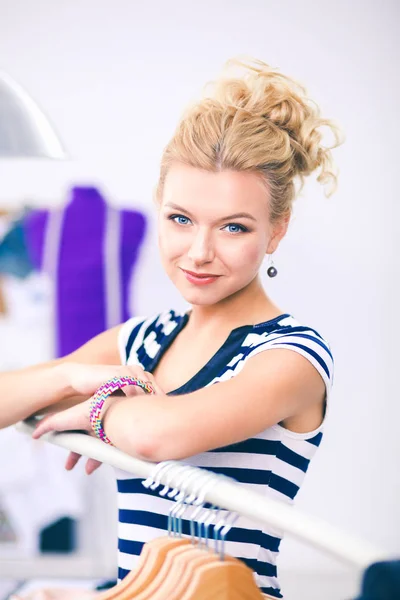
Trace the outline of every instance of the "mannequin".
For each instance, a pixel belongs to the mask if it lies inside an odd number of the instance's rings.
[[[132,274],[146,230],[146,218],[141,212],[130,210],[121,210],[111,207],[95,187],[72,187],[68,203],[63,207],[51,210],[34,210],[25,219],[26,240],[32,261],[36,268],[47,273],[51,278],[54,290],[54,296],[56,339],[54,351],[54,357],[65,356],[99,333],[126,320],[131,316],[129,308],[129,288]]]

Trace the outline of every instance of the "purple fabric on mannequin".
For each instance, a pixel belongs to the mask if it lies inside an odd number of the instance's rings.
[[[66,355],[109,327],[125,321],[131,316],[129,308],[129,293],[131,277],[146,230],[146,218],[141,212],[130,210],[120,210],[109,207],[100,192],[95,187],[73,187],[71,194],[71,199],[63,209],[32,211],[27,217],[24,224],[28,248],[33,263],[38,270],[49,271],[55,283],[56,305],[55,317],[57,329],[55,355],[59,357]],[[109,252],[115,245],[115,256],[110,259]],[[110,308],[110,297],[115,306]],[[115,267],[119,271],[115,279]],[[115,281],[120,282],[115,290]],[[49,234],[49,227],[54,232]]]

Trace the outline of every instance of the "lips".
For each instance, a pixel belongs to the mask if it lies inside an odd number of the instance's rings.
[[[214,278],[220,276],[218,275],[207,273],[200,273],[192,272],[188,270],[182,269],[184,272],[189,274],[195,277],[202,278]]]
[[[187,280],[191,283],[195,285],[206,285],[210,284],[214,282],[218,279],[219,275],[201,273],[197,273],[189,271],[182,269],[183,272]]]

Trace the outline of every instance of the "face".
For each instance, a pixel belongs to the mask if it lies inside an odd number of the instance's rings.
[[[274,252],[280,237],[269,222],[268,193],[264,184],[256,174],[231,171],[212,173],[177,163],[168,172],[165,183],[163,197],[159,206],[158,221],[159,245],[162,263],[170,279],[189,303],[193,305],[210,305],[221,301],[249,286],[256,277],[266,252]]]

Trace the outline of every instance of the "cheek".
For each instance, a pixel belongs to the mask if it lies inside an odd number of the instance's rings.
[[[265,245],[254,239],[246,239],[240,244],[233,244],[225,253],[226,260],[235,270],[239,270],[243,268],[253,271],[258,269],[264,257],[265,251]]]
[[[172,231],[170,225],[163,223],[159,225],[158,232],[158,244],[161,256],[161,258],[167,259],[171,259],[181,254],[183,250],[183,243],[182,236],[177,235]]]

